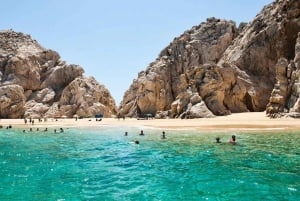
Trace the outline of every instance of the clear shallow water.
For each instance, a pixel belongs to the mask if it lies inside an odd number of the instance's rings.
[[[145,136],[138,136],[139,129],[135,128],[98,128],[92,129],[65,129],[64,133],[55,134],[51,131],[24,133],[20,130],[14,129],[0,129],[0,200],[123,200],[248,200],[299,200],[300,194],[300,132],[282,133],[260,133],[254,134],[236,133],[238,145],[232,146],[227,142],[233,133],[204,133],[192,131],[167,131],[167,140],[160,139],[161,131],[144,128]],[[224,143],[220,144],[215,143],[215,136],[220,136]],[[136,139],[140,141],[139,145],[130,142]],[[123,136],[125,129],[129,133],[128,137]]]

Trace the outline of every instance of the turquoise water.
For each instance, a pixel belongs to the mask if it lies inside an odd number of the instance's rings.
[[[300,132],[282,133],[236,133],[238,144],[234,146],[227,143],[232,133],[207,133],[192,131],[166,131],[167,140],[160,139],[161,130],[144,128],[145,136],[138,136],[140,128],[126,128],[101,127],[90,129],[65,129],[64,133],[54,134],[51,128],[48,132],[23,132],[17,129],[0,129],[0,200],[61,200],[164,200],[237,200],[241,201],[266,200],[299,200],[300,194]],[[219,144],[215,143],[215,136],[219,136],[224,143]],[[129,133],[128,137],[123,136],[125,129]],[[140,144],[130,143],[134,140],[139,140]]]

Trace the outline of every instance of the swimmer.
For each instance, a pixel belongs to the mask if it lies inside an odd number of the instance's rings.
[[[142,129],[139,135],[143,136],[144,134],[144,133]]]
[[[128,136],[128,132],[126,131],[124,135],[124,136]]]
[[[60,131],[61,133],[65,131],[64,130],[63,128],[60,128]]]
[[[236,136],[234,135],[232,135],[232,137],[229,142],[234,145],[235,143],[236,145]]]
[[[221,143],[220,138],[221,137],[216,137],[216,143]]]
[[[139,141],[138,140],[134,140],[128,143],[135,144],[139,144]]]
[[[166,139],[165,131],[163,131],[162,134],[161,138],[164,139]]]

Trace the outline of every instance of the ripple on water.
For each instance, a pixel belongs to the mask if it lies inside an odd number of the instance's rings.
[[[291,133],[237,134],[238,145],[233,146],[225,142],[233,133],[222,133],[210,134],[181,131],[167,131],[167,140],[160,140],[160,131],[147,129],[144,137],[138,136],[139,129],[126,128],[130,135],[124,138],[122,128],[100,128],[88,130],[67,129],[65,133],[58,135],[40,133],[28,134],[12,129],[9,133],[0,131],[0,178],[1,200],[62,200],[248,200],[295,200],[300,197],[299,192],[300,177],[299,173],[300,163],[300,140],[298,132]],[[219,144],[214,143],[216,136],[220,136],[223,143]],[[134,140],[140,140],[139,146],[130,142]]]

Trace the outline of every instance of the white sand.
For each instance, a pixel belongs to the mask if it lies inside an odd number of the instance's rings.
[[[29,128],[40,127],[44,128],[47,127],[86,127],[106,125],[115,126],[145,126],[157,128],[172,129],[191,129],[211,131],[232,130],[242,131],[245,130],[249,131],[250,130],[300,130],[300,119],[287,118],[285,117],[278,119],[271,119],[265,115],[265,112],[255,112],[251,113],[239,113],[213,118],[187,119],[161,119],[143,120],[139,120],[132,118],[120,119],[120,120],[112,118],[103,118],[102,121],[96,121],[95,118],[87,119],[79,119],[76,122],[75,119],[58,119],[57,121],[54,119],[50,119],[46,122],[39,122],[36,118],[34,125],[29,125],[29,120],[26,126],[23,119],[1,119],[0,123],[4,128],[9,125],[12,125],[12,127]]]

